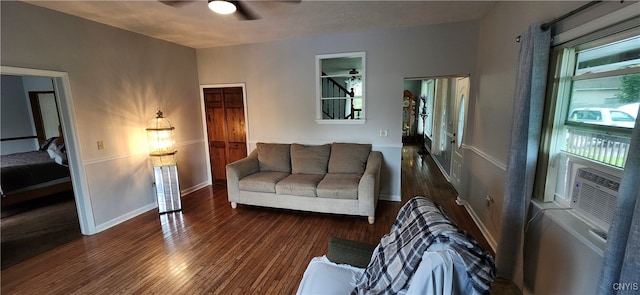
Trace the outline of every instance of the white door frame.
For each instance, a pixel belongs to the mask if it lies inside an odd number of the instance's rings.
[[[249,123],[247,103],[246,87],[246,83],[233,83],[229,84],[200,84],[200,94],[201,98],[200,100],[202,121],[203,127],[203,137],[205,140],[206,146],[205,153],[206,153],[208,177],[207,182],[208,186],[213,184],[213,178],[211,170],[210,151],[208,135],[207,123],[206,116],[206,109],[204,99],[204,89],[213,88],[219,88],[240,87],[242,88],[243,96],[244,113],[245,121],[245,132],[246,140],[247,156],[250,152],[249,135]]]
[[[5,66],[0,66],[0,74],[6,75],[48,77],[53,79],[54,91],[58,100],[58,107],[60,111],[60,117],[63,133],[65,136],[65,143],[67,150],[72,152],[67,154],[79,222],[82,235],[91,235],[96,233],[96,227],[93,214],[88,187],[83,166],[80,145],[78,139],[77,127],[70,83],[69,76],[67,72],[34,69]]]

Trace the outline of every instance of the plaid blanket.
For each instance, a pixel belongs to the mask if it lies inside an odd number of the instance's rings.
[[[352,293],[353,294],[404,294],[408,288],[408,282],[420,263],[422,256],[429,246],[434,243],[441,243],[452,249],[460,256],[466,267],[466,272],[474,290],[479,294],[489,294],[489,287],[495,276],[495,267],[493,257],[487,252],[483,250],[471,236],[456,227],[441,209],[430,200],[423,197],[414,197],[403,206],[398,215],[390,233],[384,236],[376,249],[369,264]]]

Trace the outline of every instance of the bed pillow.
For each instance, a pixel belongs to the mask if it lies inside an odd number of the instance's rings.
[[[46,151],[51,143],[55,141],[58,138],[56,137],[52,137],[47,139],[41,144],[40,149],[40,151]]]
[[[66,166],[68,164],[67,159],[67,155],[66,155],[64,143],[63,143],[58,146],[55,142],[51,142],[46,150],[50,157],[50,158],[54,160],[57,164]]]

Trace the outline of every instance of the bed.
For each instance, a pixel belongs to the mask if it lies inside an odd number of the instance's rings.
[[[51,153],[46,150],[41,149],[36,151],[24,152],[0,156],[0,164],[1,168],[0,179],[0,191],[2,195],[2,207],[49,195],[72,189],[69,170],[65,163],[59,164],[51,157]]]

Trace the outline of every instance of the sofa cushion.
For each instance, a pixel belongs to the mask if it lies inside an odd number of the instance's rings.
[[[371,144],[333,143],[331,149],[331,153],[328,165],[328,173],[334,173],[363,174],[365,170],[368,157],[371,151]]]
[[[292,173],[311,174],[326,174],[327,172],[329,156],[331,151],[331,144],[319,145],[311,145],[291,144],[291,165]]]
[[[257,172],[240,179],[239,184],[239,189],[241,190],[259,192],[276,193],[276,183],[290,175],[289,173],[281,172]]]
[[[316,188],[318,184],[322,179],[325,175],[317,174],[292,174],[277,183],[275,188],[277,194],[283,194],[300,196],[311,197],[316,197]]]
[[[317,186],[316,191],[318,197],[327,198],[352,199],[357,199],[358,195],[358,187],[361,176],[357,174],[328,173]]]
[[[261,143],[257,143],[258,157],[260,171],[267,172],[271,171],[276,172],[284,172],[289,173],[291,172],[290,149],[290,144]]]

